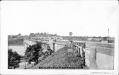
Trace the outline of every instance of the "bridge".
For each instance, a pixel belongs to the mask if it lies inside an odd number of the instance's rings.
[[[60,49],[62,45],[63,48],[64,46],[70,46],[71,48],[75,48],[73,50],[77,50],[78,53],[79,53],[80,56],[82,57],[85,65],[88,66],[89,68],[94,69],[94,68],[98,68],[99,67],[100,68],[100,66],[97,66],[101,64],[101,67],[103,67],[104,65],[103,61],[107,62],[107,61],[112,62],[111,64],[111,66],[110,66],[110,63],[106,63],[105,65],[107,66],[103,68],[107,68],[110,67],[110,68],[113,68],[113,65],[112,65],[113,63],[112,60],[113,60],[113,57],[112,56],[108,56],[97,52],[97,46],[94,47],[94,45],[89,47],[86,45],[86,42],[84,42],[83,41],[81,42],[81,41],[75,41],[71,43],[71,42],[68,41],[57,41],[57,42],[51,42],[47,44],[50,44],[51,49],[52,48],[52,50],[55,50],[56,51]],[[27,47],[30,45],[36,44],[36,41],[33,41],[33,40],[24,40],[24,45]],[[105,59],[106,58],[110,57],[110,60]],[[102,61],[101,63],[96,61]],[[56,43],[53,45],[53,43]],[[101,60],[100,57],[102,57]],[[104,59],[103,56],[105,57]],[[60,47],[58,48],[58,46]],[[105,50],[105,49],[102,49]],[[104,60],[107,60],[107,61]],[[103,59],[103,61],[102,60]],[[102,44],[101,44],[102,45]],[[86,47],[87,46],[87,47]]]
[[[84,65],[86,65],[85,61],[86,63],[85,58],[85,42],[76,41],[72,43],[71,42],[63,41],[57,42],[59,41],[55,42],[50,42],[46,43],[50,45],[48,46],[52,47],[50,48],[55,51],[55,52],[61,48],[66,47],[64,46],[70,46],[70,47],[74,49],[72,50],[76,50],[78,52],[79,56],[83,58]],[[31,45],[36,44],[36,41],[30,40],[24,40],[24,44],[26,48],[30,46]],[[69,42],[69,45],[68,44]]]
[[[61,45],[65,46],[69,44],[71,45],[71,44],[77,48],[79,48],[81,51],[84,47],[85,49],[85,42],[75,41],[72,43],[71,43],[67,41],[59,41],[55,42],[51,41],[53,42],[45,42],[48,44],[53,46],[54,43],[54,47],[56,45]],[[23,42],[26,47],[30,46],[31,45],[36,44],[36,41],[34,40],[24,40],[24,42]]]
[[[84,52],[85,46],[85,42],[76,41],[72,43],[69,42],[70,47],[75,48],[76,51],[77,49],[78,53],[80,53],[81,58],[82,57],[85,57],[85,50]],[[68,42],[66,41],[62,41],[58,42],[48,42],[46,43],[50,45],[48,46],[50,46],[52,50],[56,51],[61,48],[67,45]],[[30,46],[31,45],[36,44],[36,41],[30,40],[24,40],[24,44],[26,48]]]

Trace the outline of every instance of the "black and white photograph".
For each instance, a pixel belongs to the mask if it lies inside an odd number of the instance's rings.
[[[22,36],[21,34],[15,35],[9,35],[8,38],[8,69],[106,69],[113,70],[114,68],[114,37],[107,36],[103,37],[93,37],[79,36],[75,36],[71,35],[74,33],[70,32],[69,31],[69,36],[61,36],[56,34],[40,33],[31,33],[30,35]]]
[[[48,72],[44,74],[51,74],[50,70],[55,73],[59,75],[59,72],[55,72],[60,70],[60,74],[71,74],[67,71],[73,70],[71,71],[78,71],[76,72],[84,71],[81,73],[89,72],[94,70],[95,74],[97,71],[101,72],[102,70],[105,75],[108,75],[108,71],[110,75],[117,75],[119,70],[118,65],[118,22],[119,4],[118,0],[73,0],[66,1],[64,0],[56,0],[58,1],[53,0],[37,1],[39,0],[31,1],[12,1],[2,0],[1,3],[1,57],[2,55],[1,62],[1,69],[4,73],[12,71],[11,73],[24,73],[30,73],[32,74],[37,72],[35,71],[44,72]],[[47,70],[49,71],[44,71]],[[25,72],[20,72],[23,71]]]

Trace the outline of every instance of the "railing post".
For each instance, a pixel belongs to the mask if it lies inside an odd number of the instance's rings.
[[[82,46],[80,47],[81,51],[80,49],[81,53],[81,57],[83,58],[83,66],[85,66],[85,53]]]

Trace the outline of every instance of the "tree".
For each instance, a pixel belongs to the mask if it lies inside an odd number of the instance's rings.
[[[31,46],[27,47],[25,54],[26,58],[26,60],[30,63],[32,61],[33,61],[37,64],[39,60],[40,57],[42,57],[41,60],[45,58],[53,53],[53,50],[51,50],[50,46],[46,44],[45,43],[37,42],[37,43]],[[47,50],[44,52],[42,47],[44,43],[46,45],[47,45]]]
[[[69,32],[69,35],[72,36],[74,34],[71,32]]]
[[[19,67],[20,60],[21,56],[16,52],[13,52],[10,48],[8,51],[8,69],[10,69],[14,68]]]
[[[106,41],[108,40],[108,37],[103,37],[103,40]]]
[[[42,54],[42,45],[41,47],[42,43],[40,42],[36,42],[38,43],[31,46],[27,47],[25,54],[26,57],[28,62],[34,61],[34,62],[38,63],[38,59]]]

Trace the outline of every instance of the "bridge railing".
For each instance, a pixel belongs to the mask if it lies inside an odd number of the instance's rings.
[[[70,47],[72,48],[78,52],[78,56],[80,56],[83,60],[82,59],[84,66],[86,65],[85,60],[85,49],[86,43],[84,42],[72,42],[74,43],[70,43]]]

